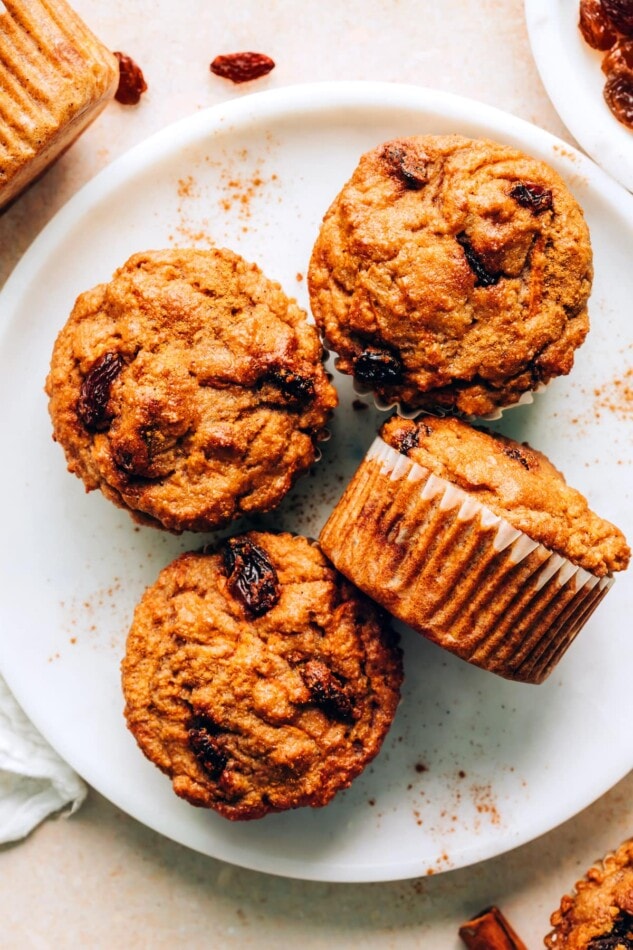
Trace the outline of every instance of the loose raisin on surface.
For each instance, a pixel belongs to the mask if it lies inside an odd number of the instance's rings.
[[[467,262],[476,279],[475,286],[487,287],[495,285],[503,277],[501,273],[488,270],[482,259],[473,248],[465,233],[463,232],[456,236],[457,241],[463,249]]]
[[[95,362],[81,384],[79,401],[77,407],[77,415],[86,429],[91,432],[105,431],[112,416],[108,412],[108,405],[112,384],[123,368],[124,362],[121,356],[114,352],[107,352]]]
[[[604,11],[601,0],[580,0],[579,21],[579,28],[585,40],[592,48],[603,51],[610,49],[617,39],[616,34]]]
[[[303,407],[314,400],[315,394],[314,380],[296,373],[284,367],[279,367],[269,371],[264,378],[264,382],[268,382],[279,389],[283,398],[283,402]]]
[[[343,723],[353,723],[356,718],[354,708],[341,680],[325,663],[319,660],[309,660],[300,671],[303,680],[315,705],[329,717]]]
[[[605,85],[604,90],[604,97],[607,104],[614,115],[619,121],[633,129],[633,79],[624,74],[616,74],[609,79]]]
[[[370,386],[375,385],[396,385],[402,381],[404,367],[399,357],[390,350],[368,347],[353,359],[354,374],[360,382]]]
[[[281,592],[277,573],[266,552],[247,538],[239,537],[227,539],[222,550],[224,566],[227,573],[229,590],[255,618],[261,616],[270,610],[278,601]]]
[[[114,55],[118,60],[119,64],[119,84],[114,98],[123,105],[134,105],[138,103],[142,94],[147,91],[147,84],[140,68],[131,57],[124,53],[115,50]]]
[[[633,37],[633,3],[629,0],[601,0],[603,10],[608,19],[616,30],[626,36]]]
[[[392,173],[410,190],[419,190],[428,182],[428,172],[427,165],[420,156],[410,152],[399,146],[387,145],[384,149],[382,155]]]
[[[228,760],[225,754],[218,748],[213,739],[218,731],[216,724],[207,717],[199,716],[192,720],[188,729],[188,740],[191,748],[202,767],[213,777],[217,778],[226,767]]]
[[[538,216],[546,211],[551,210],[553,206],[552,192],[543,186],[535,183],[517,182],[510,191],[510,195],[520,206],[529,210],[534,216]]]
[[[220,77],[225,78],[237,84],[257,79],[266,75],[275,67],[275,63],[271,58],[264,54],[256,52],[239,52],[217,56],[211,63],[210,68],[211,72]]]

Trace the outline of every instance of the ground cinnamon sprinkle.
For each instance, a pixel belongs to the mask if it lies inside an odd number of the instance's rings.
[[[235,176],[227,177],[223,176],[223,187],[224,193],[219,203],[224,211],[237,211],[238,217],[242,220],[250,219],[251,213],[251,201],[267,182],[258,169],[250,176],[243,179]],[[274,173],[268,181],[274,181],[278,178]]]
[[[596,413],[599,417],[600,410],[609,411],[624,418],[633,418],[633,367],[630,367],[621,377],[617,377],[608,383],[594,389]]]
[[[193,176],[189,175],[182,178],[178,179],[178,188],[177,192],[180,197],[192,197],[192,188],[196,185]]]
[[[501,825],[501,816],[498,810],[493,790],[490,785],[486,785],[472,784],[471,791],[476,810],[481,815],[486,815],[493,825]]]

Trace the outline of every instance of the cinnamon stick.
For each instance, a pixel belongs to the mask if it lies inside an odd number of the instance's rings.
[[[459,935],[466,946],[469,950],[528,950],[498,908],[493,906],[482,911],[475,917],[460,927]]]

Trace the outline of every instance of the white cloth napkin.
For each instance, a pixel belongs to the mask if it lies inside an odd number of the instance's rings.
[[[87,790],[83,781],[53,750],[29,721],[0,676],[0,844],[15,841],[24,837],[46,817],[65,808],[67,816],[77,810],[85,799]]]

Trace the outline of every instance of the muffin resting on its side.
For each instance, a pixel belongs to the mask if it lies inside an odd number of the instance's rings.
[[[64,447],[69,470],[80,476],[89,491],[98,488],[116,504],[129,510],[137,521],[175,531],[216,529],[245,513],[270,510],[280,502],[298,476],[315,462],[316,445],[338,400],[322,364],[323,350],[316,330],[306,322],[306,314],[257,268],[229,250],[180,249],[138,253],[116,272],[111,281],[81,295],[56,342],[46,386],[55,439]]]
[[[47,168],[99,114],[115,94],[119,78],[119,68],[115,56],[97,39],[65,0],[5,0],[0,6],[0,111],[2,115],[2,134],[0,138],[0,207],[6,205]]]
[[[367,152],[327,212],[313,250],[308,277],[312,310],[328,346],[338,354],[337,366],[384,401],[410,407],[444,406],[471,415],[485,415],[519,401],[523,395],[572,368],[574,352],[588,332],[587,302],[592,282],[592,254],[584,214],[559,175],[544,163],[500,143],[451,135],[398,138]]]
[[[300,806],[322,806],[350,783],[376,755],[395,714],[402,677],[401,654],[385,614],[346,581],[326,560],[315,543],[296,536],[252,532],[226,540],[216,551],[182,555],[163,570],[154,585],[148,588],[135,612],[122,669],[126,721],[144,754],[171,778],[175,793],[195,805],[212,808],[231,820],[249,819]]]
[[[548,675],[609,588],[613,571],[626,569],[631,554],[621,531],[589,510],[585,497],[567,485],[562,475],[540,452],[502,436],[477,429],[455,418],[422,417],[413,422],[396,416],[387,421],[321,533],[321,547],[339,570],[369,596],[420,633],[469,662],[511,679],[539,683]]]
[[[629,839],[620,846],[615,853],[610,854],[589,869],[584,878],[575,884],[575,894],[563,896],[559,909],[551,917],[552,930],[545,939],[545,946],[551,950],[629,950],[633,945],[633,839]]]

